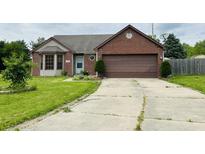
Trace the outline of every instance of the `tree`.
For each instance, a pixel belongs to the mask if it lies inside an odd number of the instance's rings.
[[[5,42],[4,41],[0,41],[0,71],[4,69],[5,69],[5,67],[3,63],[3,57],[7,57],[5,51],[4,50]]]
[[[194,54],[194,47],[190,46],[189,44],[183,43],[183,47],[185,52],[187,53],[187,57],[192,57]]]
[[[155,35],[147,35],[156,41],[160,43],[160,39]]]
[[[18,54],[22,54],[26,55],[24,57],[24,61],[29,61],[30,59],[29,50],[27,46],[27,45],[24,40],[19,40],[17,41],[7,42],[1,41],[0,44],[0,70],[4,70],[5,69],[5,65],[3,63],[3,58],[8,58],[14,53]]]
[[[32,50],[36,48],[42,43],[46,40],[45,39],[44,37],[39,37],[36,41],[32,41],[30,42],[31,48]]]
[[[15,52],[13,52],[11,57],[3,59],[4,63],[4,64],[6,67],[2,74],[3,79],[9,82],[10,82],[10,88],[16,89],[19,88],[23,88],[25,87],[27,83],[26,81],[30,78],[31,78],[31,71],[32,65],[31,61],[26,61],[25,63],[25,58],[26,54],[22,52],[21,53]]]
[[[159,38],[164,42],[166,41],[168,36],[169,36],[169,33],[165,33],[161,34]]]
[[[180,40],[176,38],[174,34],[169,34],[167,38],[164,40],[165,56],[165,57],[169,58],[182,59],[186,58],[187,55],[181,43],[180,44]]]
[[[185,43],[184,42],[183,47],[186,52],[188,57],[190,57],[198,55],[205,55],[205,40],[197,42],[194,46],[191,46]]]
[[[17,40],[19,41],[6,42],[4,47],[4,51],[9,53],[11,56],[13,52],[17,52],[15,53],[20,54],[22,53],[25,54],[25,57],[29,55],[29,50],[25,41],[23,40]]]
[[[200,41],[195,44],[193,51],[193,55],[205,55],[205,40],[201,41]]]

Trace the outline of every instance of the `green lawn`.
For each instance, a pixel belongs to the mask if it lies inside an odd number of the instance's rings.
[[[66,103],[68,103],[86,94],[94,92],[98,88],[99,82],[92,81],[86,82],[64,82],[65,77],[36,77],[29,81],[29,85],[37,85],[37,91],[19,93],[13,94],[0,94],[0,131],[25,121],[44,114]],[[0,86],[4,86],[8,84],[0,79]]]
[[[189,87],[193,89],[195,89],[201,91],[203,93],[205,93],[205,75],[198,75],[194,76],[176,76],[172,77],[169,79],[167,80],[173,83],[179,84],[184,86]]]

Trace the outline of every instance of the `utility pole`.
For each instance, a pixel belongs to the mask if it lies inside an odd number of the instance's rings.
[[[154,23],[152,23],[152,37],[154,37]]]

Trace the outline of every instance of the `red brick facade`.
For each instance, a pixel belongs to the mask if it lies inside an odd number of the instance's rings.
[[[86,54],[84,56],[84,70],[89,72],[90,75],[95,75],[96,73],[94,69],[95,63],[96,60],[94,59],[95,60],[90,60],[89,56],[90,58],[90,55]]]
[[[97,53],[97,59],[102,59],[103,55],[110,55],[115,54],[119,55],[124,54],[130,55],[131,54],[153,54],[157,55],[157,74],[159,77],[160,73],[160,65],[163,59],[163,47],[159,44],[154,41],[141,32],[140,32],[131,26],[128,26],[122,30],[115,35],[114,35],[109,39],[94,49]],[[64,69],[68,74],[68,76],[73,76],[75,67],[74,62],[73,55],[72,51],[69,51],[64,54]],[[92,61],[92,60],[89,59],[90,55],[88,54],[84,54],[84,70],[89,72],[90,75],[95,75],[96,73],[94,69],[94,67],[96,59]],[[36,67],[32,69],[32,73],[35,77],[40,75],[40,71],[41,57],[39,54],[34,52],[33,55],[33,61],[36,65]],[[132,37],[129,39],[126,37],[127,33],[131,33]]]
[[[41,59],[41,55],[40,57],[39,53],[33,53],[32,56],[33,59],[32,59],[35,66],[33,67],[32,71],[32,75],[35,76],[39,76],[40,75],[40,71]]]
[[[129,28],[105,44],[97,50],[98,54],[98,58],[101,59],[103,54],[157,54],[158,56],[158,77],[160,74],[160,65],[163,59],[162,60],[163,54],[163,48],[156,44],[151,41],[138,33],[130,28]],[[133,36],[132,37],[131,39],[127,39],[126,37],[126,33],[131,32]]]
[[[73,74],[73,64],[72,66],[73,62],[73,54],[69,52],[67,52],[64,56],[64,71],[66,71],[68,75],[68,76],[72,76]]]

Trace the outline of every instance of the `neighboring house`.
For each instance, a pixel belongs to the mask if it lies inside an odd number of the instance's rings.
[[[41,44],[39,47],[32,51],[33,62],[38,65],[33,70],[33,76],[54,76],[61,75],[61,72],[64,71],[70,76],[81,73],[83,70],[88,71],[92,75],[97,75],[94,69],[95,61],[101,59],[104,61],[106,68],[105,76],[110,77],[159,77],[159,71],[160,65],[163,60],[163,46],[159,43],[150,37],[138,30],[134,26],[128,25],[116,34],[112,35],[57,35],[50,38]]]

